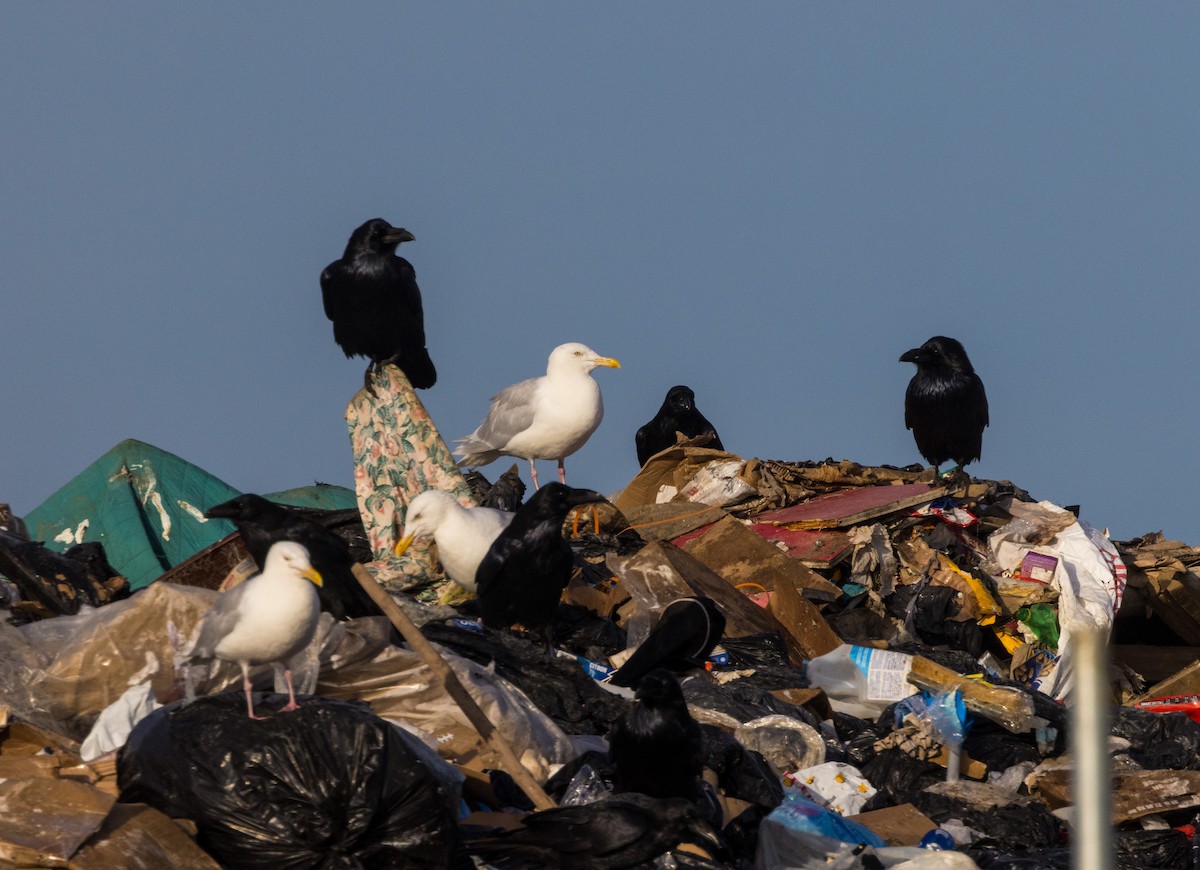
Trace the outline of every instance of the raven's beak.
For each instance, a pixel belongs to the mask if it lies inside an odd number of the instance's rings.
[[[619,361],[610,357],[598,357],[595,361],[595,365],[616,368],[621,368]]]
[[[399,243],[403,242],[414,241],[415,237],[408,231],[402,228],[394,228],[383,236],[385,243]]]
[[[302,575],[319,587],[323,587],[323,579],[320,573],[315,568],[309,567],[301,571]]]
[[[906,351],[899,359],[900,362],[910,362],[919,364],[922,360],[921,348],[916,348]]]
[[[415,536],[414,534],[410,534],[397,541],[394,547],[394,553],[397,557],[402,556],[413,542]]]
[[[225,518],[232,518],[232,512],[230,508],[224,504],[220,504],[210,508],[204,513],[204,517],[208,519]]]

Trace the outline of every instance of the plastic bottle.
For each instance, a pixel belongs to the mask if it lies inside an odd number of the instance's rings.
[[[862,718],[873,719],[893,702],[913,694],[918,690],[906,680],[914,657],[894,651],[844,644],[830,652],[806,662],[803,670],[811,686],[822,688],[836,710]]]

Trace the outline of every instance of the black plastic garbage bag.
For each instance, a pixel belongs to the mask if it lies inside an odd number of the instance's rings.
[[[931,761],[922,761],[909,755],[900,749],[893,748],[877,753],[860,766],[861,773],[878,791],[867,802],[865,809],[873,810],[908,802],[912,793],[934,783],[945,780],[946,773],[944,768]]]
[[[1118,706],[1112,709],[1111,735],[1130,740],[1129,756],[1145,769],[1200,769],[1200,725],[1181,713],[1157,713],[1132,707]]]
[[[737,798],[770,810],[782,802],[784,793],[782,784],[764,758],[758,753],[744,747],[731,735],[712,725],[701,724],[706,757],[705,766],[717,774],[719,787],[726,795]]]
[[[1193,870],[1192,848],[1188,836],[1179,830],[1169,828],[1157,830],[1139,830],[1117,831],[1114,836],[1114,863],[1116,870]]]
[[[365,704],[318,697],[304,698],[299,709],[257,721],[248,718],[242,693],[227,693],[161,708],[138,724],[118,757],[118,781],[123,802],[144,802],[172,816],[192,819],[198,826],[198,843],[229,868],[438,868],[455,867],[460,853],[454,812],[459,799],[429,761],[428,750],[413,737],[373,714]],[[287,696],[266,694],[255,700],[256,711],[280,707]]]
[[[1193,870],[1190,844],[1187,836],[1177,829],[1159,830],[1131,830],[1114,832],[1113,870]],[[1071,870],[1071,851],[1063,846],[1024,854],[1002,854],[993,850],[968,851],[983,870]]]

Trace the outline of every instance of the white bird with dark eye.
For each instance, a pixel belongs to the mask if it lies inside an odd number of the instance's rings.
[[[437,546],[439,559],[451,580],[472,593],[476,590],[476,573],[479,564],[498,535],[512,520],[514,513],[483,507],[464,507],[451,494],[438,490],[428,490],[417,495],[409,504],[405,516],[404,537],[396,543],[395,552],[397,556],[402,555],[417,537],[432,537]]]
[[[580,449],[603,419],[603,405],[599,386],[589,373],[598,366],[621,368],[617,359],[601,356],[581,343],[568,343],[556,347],[549,356],[546,375],[526,380],[508,387],[492,397],[490,410],[482,424],[459,443],[455,451],[461,466],[473,468],[488,464],[503,455],[529,459],[533,486],[539,487],[535,459],[557,459],[559,482],[565,483],[565,458]]]
[[[297,542],[281,541],[270,546],[263,571],[222,594],[201,621],[198,637],[188,654],[193,659],[219,659],[240,664],[248,714],[251,719],[264,719],[254,714],[249,673],[250,666],[282,662],[290,700],[279,712],[297,710],[289,661],[312,641],[320,613],[320,605],[316,587],[322,584],[322,576],[311,566],[307,550]]]

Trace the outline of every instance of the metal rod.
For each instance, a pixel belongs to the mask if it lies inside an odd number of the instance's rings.
[[[1107,653],[1105,632],[1090,626],[1080,630],[1072,630],[1070,640],[1074,663],[1073,685],[1070,709],[1070,735],[1074,760],[1073,775],[1074,815],[1072,819],[1072,867],[1076,870],[1113,870],[1113,836],[1111,790],[1111,761],[1108,749],[1110,706]]]

